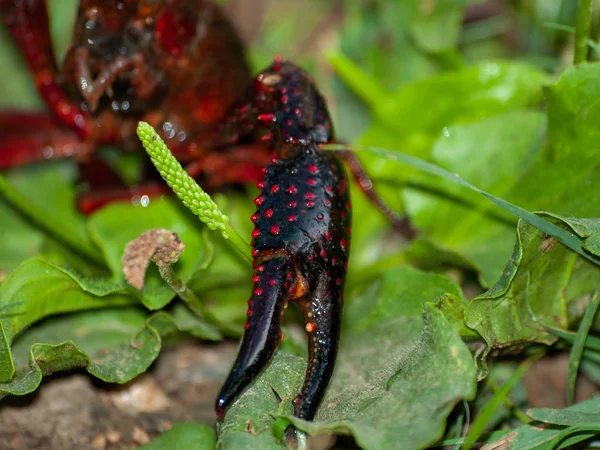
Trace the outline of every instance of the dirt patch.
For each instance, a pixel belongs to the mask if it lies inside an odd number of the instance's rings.
[[[215,345],[196,343],[185,343],[163,351],[158,360],[148,372],[123,386],[106,385],[86,374],[80,373],[55,376],[44,382],[37,392],[28,396],[4,399],[0,407],[0,449],[15,450],[78,449],[109,450],[133,447],[147,442],[157,434],[170,428],[173,422],[188,420],[199,421],[213,425],[217,419],[212,408],[221,383],[227,374],[237,349],[236,342],[226,342]]]

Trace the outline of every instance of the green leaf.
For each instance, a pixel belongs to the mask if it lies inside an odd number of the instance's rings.
[[[34,391],[39,385],[43,376],[47,376],[55,372],[84,367],[89,373],[106,382],[117,383],[125,383],[146,370],[157,357],[161,347],[161,338],[177,330],[171,317],[164,313],[158,313],[148,318],[144,312],[138,309],[110,309],[83,312],[51,319],[29,330],[19,337],[13,348],[16,363],[19,368],[11,380],[0,384],[0,398],[9,395],[23,395]]]
[[[0,253],[0,277],[3,278],[18,266],[22,261],[39,253],[43,240],[43,235],[41,231],[37,229],[13,208],[0,196],[0,216],[2,219],[0,222],[0,240],[2,243],[2,250]]]
[[[425,182],[428,189],[424,190],[413,188],[404,190],[405,208],[412,220],[413,225],[423,232],[427,238],[443,249],[457,253],[473,263],[480,270],[483,284],[488,285],[497,279],[510,253],[511,244],[514,240],[514,218],[492,208],[485,198],[448,180],[429,180]],[[432,161],[451,172],[456,172],[482,190],[500,197],[518,183],[523,175],[537,160],[546,126],[544,115],[536,112],[514,111],[472,124],[449,127],[432,148]]]
[[[508,433],[499,440],[486,443],[491,448],[531,449],[539,450],[551,448],[547,446],[566,430],[564,426],[548,426],[544,422],[549,419],[554,423],[590,423],[588,422],[580,422],[577,418],[585,418],[589,415],[596,416],[600,406],[600,396],[596,398],[559,410],[536,409],[530,410],[531,417],[535,419],[539,417],[543,422],[533,422],[522,426]],[[552,448],[569,448],[576,443],[592,437],[597,434],[597,430],[591,431],[583,429],[573,436],[569,436],[559,442]]]
[[[137,299],[127,294],[122,286],[115,285],[103,279],[87,279],[71,270],[59,267],[40,258],[36,258],[25,261],[13,272],[0,287],[0,306],[21,303],[0,319],[0,381],[6,382],[10,380],[15,372],[10,346],[18,334],[27,327],[43,318],[56,314],[76,311],[137,303]]]
[[[206,424],[191,422],[174,423],[170,430],[164,432],[147,444],[138,447],[138,450],[179,450],[183,449],[190,450],[212,450],[215,448],[216,438],[215,430]]]
[[[308,423],[291,417],[291,399],[298,393],[306,366],[302,359],[279,353],[264,374],[231,408],[219,433],[220,442],[236,448],[279,448],[271,430],[275,421],[269,414],[283,414],[299,428],[312,434],[328,430],[344,434],[351,433],[363,448],[392,448],[401,440],[405,449],[420,448],[442,437],[446,417],[459,400],[473,398],[475,391],[475,370],[471,354],[435,304],[428,302],[448,293],[462,299],[460,287],[442,275],[428,274],[408,267],[388,271],[359,294],[347,300],[341,344],[335,374],[314,423]],[[251,420],[250,432],[244,425]],[[272,379],[274,372],[280,375]]]
[[[568,309],[569,302],[593,291],[596,283],[600,283],[600,268],[582,260],[573,252],[563,245],[534,227],[519,221],[517,240],[513,253],[498,282],[485,293],[472,300],[465,310],[464,317],[466,325],[480,334],[487,343],[487,350],[480,356],[484,357],[492,349],[499,349],[531,342],[550,344],[555,341],[556,337],[548,333],[544,327],[566,328],[569,320]],[[482,360],[482,370],[486,370],[485,364]]]
[[[74,185],[77,177],[76,167],[72,161],[60,161],[41,165],[35,165],[17,168],[5,175],[0,175],[0,194],[22,213],[30,219],[42,230],[54,236],[61,242],[90,260],[97,264],[103,264],[101,254],[91,241],[86,231],[84,218],[75,210],[75,192]]]
[[[196,218],[170,198],[152,199],[147,207],[124,204],[113,204],[101,210],[89,219],[88,226],[91,237],[102,251],[112,273],[114,282],[124,283],[121,260],[126,244],[151,228],[165,228],[177,233],[186,247],[174,269],[181,279],[187,282],[196,270],[208,264],[207,258],[212,256],[207,250],[206,236],[200,233],[200,225]],[[174,298],[175,294],[162,279],[152,264],[146,276],[146,282],[141,294],[141,300],[147,308],[154,310],[162,308]]]

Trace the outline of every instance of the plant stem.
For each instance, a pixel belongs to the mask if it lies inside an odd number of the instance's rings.
[[[252,262],[249,249],[250,249],[249,243],[234,229],[227,223],[226,227],[225,232],[228,236],[227,241],[231,243],[234,247],[247,261]]]
[[[574,64],[576,65],[587,60],[588,50],[588,40],[590,32],[592,15],[592,0],[579,0],[579,1],[575,35]]]
[[[213,325],[218,326],[220,321],[205,307],[201,301],[191,290],[184,281],[177,276],[174,272],[171,265],[167,264],[157,264],[160,274],[163,279],[179,297],[185,302],[192,312],[200,318]]]

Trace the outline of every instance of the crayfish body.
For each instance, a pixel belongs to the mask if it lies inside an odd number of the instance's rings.
[[[265,132],[272,140],[274,153],[272,164],[264,170],[264,180],[258,183],[260,193],[255,200],[258,209],[251,219],[255,225],[252,235],[253,277],[254,285],[248,308],[245,330],[237,358],[217,400],[216,413],[222,418],[227,409],[266,366],[274,354],[281,339],[280,319],[289,302],[296,302],[303,313],[309,340],[309,356],[304,385],[293,402],[296,416],[306,420],[312,420],[332,375],[336,357],[340,332],[343,294],[350,243],[351,208],[346,174],[341,163],[333,153],[320,150],[319,144],[333,141],[331,122],[325,103],[308,74],[294,64],[276,60],[272,66],[258,76],[245,101],[234,108],[231,114],[238,118],[234,130],[228,122],[220,131],[236,138],[248,133]]]

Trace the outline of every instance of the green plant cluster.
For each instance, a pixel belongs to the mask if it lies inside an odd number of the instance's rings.
[[[400,240],[386,220],[353,185],[352,247],[340,350],[334,378],[314,423],[294,419],[290,402],[302,384],[306,362],[301,343],[284,344],[267,369],[230,410],[218,429],[198,423],[180,423],[143,448],[285,448],[280,438],[289,422],[310,435],[326,432],[351,436],[364,449],[417,449],[440,445],[466,449],[482,444],[518,449],[552,449],[592,442],[600,433],[600,397],[575,403],[576,378],[582,373],[600,386],[600,320],[595,317],[599,304],[600,262],[600,62],[595,62],[599,10],[589,17],[588,1],[573,2],[548,0],[506,2],[505,11],[475,20],[468,17],[481,3],[469,0],[340,2],[298,1],[284,11],[273,5],[267,10],[261,35],[249,50],[254,67],[262,68],[277,52],[310,68],[330,102],[339,137],[361,148],[356,152],[387,202],[410,219],[419,236],[413,241]],[[125,383],[148,369],[167,341],[191,337],[214,341],[241,336],[251,284],[251,265],[231,246],[173,198],[152,199],[148,205],[115,203],[84,219],[76,210],[77,166],[70,160],[6,170],[0,176],[0,398],[35,391],[46,374],[79,368],[109,383]],[[187,248],[173,269],[202,303],[208,316],[194,314],[152,269],[139,293],[125,284],[120,262],[125,244],[151,228],[167,228],[177,233]],[[530,408],[522,377],[544,354],[568,352],[567,409]],[[39,108],[41,104],[25,68],[4,33],[0,42],[6,62],[0,87],[0,107]],[[228,215],[231,228],[243,236],[251,235],[254,187],[246,193],[232,192],[202,199]],[[101,155],[126,179],[136,181],[147,155],[124,155],[106,148]],[[75,5],[58,1],[51,11],[54,30],[70,29],[63,21]],[[311,32],[315,23],[335,24],[322,38]],[[324,51],[305,52],[308,44]]]

